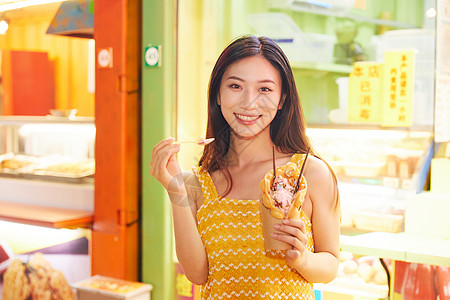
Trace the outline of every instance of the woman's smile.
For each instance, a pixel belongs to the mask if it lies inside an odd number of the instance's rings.
[[[244,125],[251,125],[257,122],[257,120],[262,116],[260,115],[252,115],[244,114],[234,113],[238,122]]]

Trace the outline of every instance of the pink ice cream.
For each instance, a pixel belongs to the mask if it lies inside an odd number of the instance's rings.
[[[287,179],[281,176],[277,176],[274,180],[274,184],[270,194],[274,202],[275,207],[282,209],[287,216],[290,207],[294,198],[294,187],[290,185]]]

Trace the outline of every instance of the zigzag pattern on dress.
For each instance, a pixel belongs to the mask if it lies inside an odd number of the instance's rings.
[[[244,241],[250,240],[254,241],[262,238],[260,237],[262,236],[252,236],[250,235],[246,236],[242,236],[240,235],[236,236],[228,235],[230,236],[222,237],[224,236],[220,236],[217,238],[212,238],[208,241],[205,242],[206,245],[208,245],[219,242],[220,241],[226,241],[230,240],[237,241],[237,240]]]
[[[200,222],[206,222],[211,218],[217,217],[220,216],[229,216],[231,215],[235,217],[239,216],[244,217],[246,217],[250,215],[254,217],[256,217],[260,215],[259,210],[258,212],[254,212],[248,211],[249,212],[235,211],[228,211],[222,210],[220,211],[214,211],[210,214],[203,217],[198,218],[199,223]],[[199,212],[203,209],[204,211],[208,206],[203,205],[200,209]]]
[[[263,265],[259,263],[254,264],[250,263],[246,264],[240,263],[237,265],[230,263],[229,265],[225,265],[223,264],[219,266],[213,266],[211,269],[211,273],[213,272],[217,272],[223,270],[228,270],[233,269],[238,270],[239,268],[248,269],[252,269],[254,270],[259,269],[264,270],[268,269],[275,270],[280,270],[280,271],[284,270],[288,270],[291,268],[287,265],[282,266],[279,264],[272,265],[269,263]]]
[[[231,291],[231,293],[223,293],[222,295],[218,295],[213,299],[231,299],[232,297],[235,299],[242,299],[241,296],[245,296],[246,298],[244,299],[251,299],[248,297],[254,298],[258,297],[262,299],[295,299],[312,300],[314,299],[314,295],[306,296],[302,293],[279,293],[281,294],[276,293],[272,294],[268,292],[263,293],[258,291],[246,291],[248,292],[242,291],[238,292],[234,291]]]
[[[255,228],[260,224],[253,224],[249,222],[245,223],[245,224],[240,222],[236,224],[229,223],[227,224],[223,223],[217,224],[212,224],[210,227],[206,228],[199,233],[202,235],[206,233],[206,232],[211,231],[215,229],[225,228],[226,229],[232,227],[236,229],[239,228],[245,228],[250,227]]]
[[[215,205],[219,203],[219,202],[226,203],[230,205],[253,205],[253,202],[258,201],[259,201],[259,199],[253,200],[245,200],[235,199],[224,197],[223,198],[219,198],[211,199],[208,204],[211,205]]]
[[[242,282],[249,283],[249,282],[253,284],[256,283],[268,284],[266,283],[274,284],[278,284],[283,283],[281,284],[297,285],[295,286],[303,285],[303,283],[293,279],[288,280],[284,278],[274,278],[272,279],[268,277],[264,278],[248,276],[248,277],[241,276],[237,278],[232,276],[228,278],[223,278],[219,280],[215,279],[211,280],[211,285],[220,285],[224,283],[227,284],[233,283],[233,284]]]
[[[272,256],[279,255],[282,257],[286,256],[285,255],[284,251],[280,250],[270,250],[268,251],[260,248],[254,249],[249,248],[245,250],[240,248],[236,250],[235,249],[231,249],[225,250],[221,249],[218,251],[212,251],[208,256],[214,259],[222,255],[228,256],[229,255],[237,256],[241,254],[244,255],[248,255],[246,254],[250,253],[254,255],[265,255],[266,252],[270,252]]]

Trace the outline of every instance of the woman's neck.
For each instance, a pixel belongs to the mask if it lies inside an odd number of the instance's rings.
[[[256,162],[265,161],[272,158],[272,149],[273,143],[270,137],[269,131],[262,133],[254,137],[248,139],[236,136],[232,133],[230,137],[230,148],[227,156],[230,166],[243,167],[250,163]]]

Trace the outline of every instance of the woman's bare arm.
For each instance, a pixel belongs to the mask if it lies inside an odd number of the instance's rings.
[[[173,144],[173,139],[167,139],[157,144],[153,150],[150,166],[150,172],[164,187],[168,193],[172,208],[174,232],[177,257],[188,279],[195,284],[202,284],[207,281],[208,271],[208,264],[206,252],[197,229],[197,225],[196,214],[198,197],[203,197],[198,192],[199,184],[194,183],[196,179],[192,172],[182,173],[176,158],[176,154],[180,149],[180,145]]]
[[[305,172],[305,176],[307,180],[308,190],[307,194],[311,201],[312,205],[312,215],[311,219],[314,242],[314,253],[306,249],[306,236],[305,225],[302,220],[289,219],[278,229],[290,234],[290,236],[280,236],[277,238],[293,245],[294,250],[286,250],[286,259],[289,265],[293,266],[308,282],[316,282],[327,283],[334,279],[338,270],[340,250],[339,246],[340,224],[340,212],[339,207],[336,207],[336,199],[337,193],[336,186],[331,173],[326,164],[318,158],[311,157],[306,166]]]

